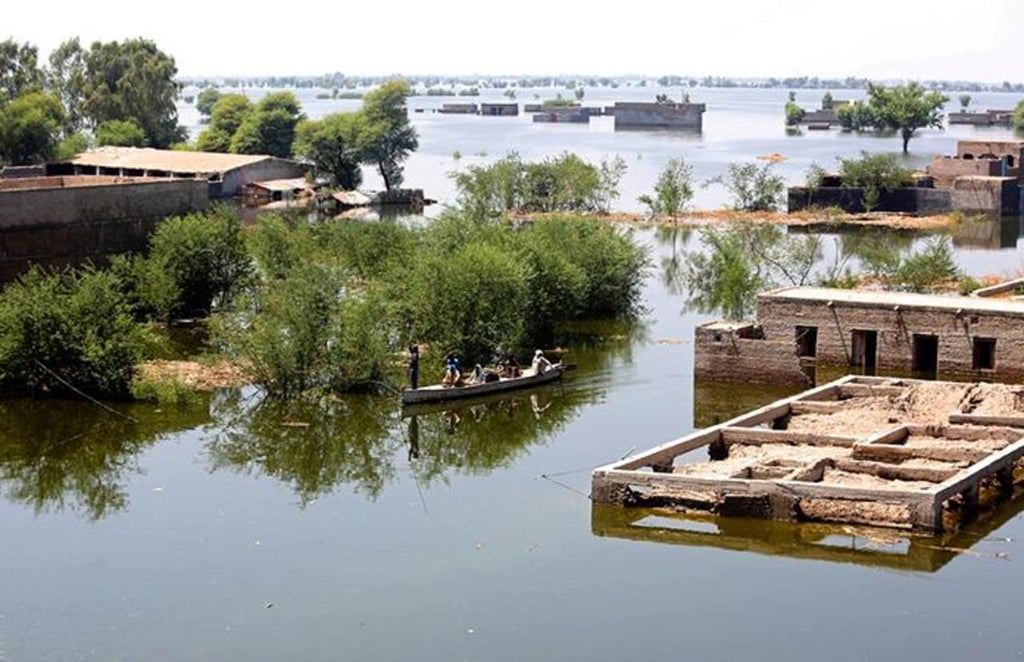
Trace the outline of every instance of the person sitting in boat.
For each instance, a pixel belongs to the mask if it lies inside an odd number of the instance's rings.
[[[454,353],[449,353],[446,357],[444,375],[442,382],[445,386],[452,386],[457,385],[461,377],[459,359]]]
[[[551,367],[551,363],[544,355],[543,350],[537,349],[534,355],[531,366],[534,374],[537,375],[546,373]]]
[[[474,367],[469,382],[473,384],[481,384],[485,382],[485,372],[481,365],[478,362]]]
[[[520,366],[517,359],[514,354],[510,354],[507,362],[508,376],[513,378],[521,376],[521,371]]]

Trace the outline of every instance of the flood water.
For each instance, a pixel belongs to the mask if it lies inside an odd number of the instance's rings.
[[[652,248],[653,266],[644,291],[648,310],[640,325],[587,325],[565,330],[558,342],[579,367],[560,383],[526,395],[448,411],[422,410],[405,417],[391,398],[350,397],[322,409],[272,406],[251,389],[219,392],[185,408],[123,404],[115,415],[84,402],[0,402],[0,573],[0,660],[435,660],[810,659],[937,659],[1004,660],[1024,657],[1015,588],[1024,578],[1024,523],[1018,498],[953,537],[907,539],[839,527],[669,518],[659,513],[592,506],[587,497],[590,469],[787,394],[785,389],[693,384],[693,325],[710,318],[684,310],[685,294],[673,289],[665,269],[681,254],[699,247],[698,232],[640,229],[635,237]],[[717,144],[710,110],[704,143],[687,143],[642,133],[592,135],[642,153],[645,164],[688,144],[711,163],[733,161],[728,143],[745,156],[791,144],[785,136],[761,140],[743,130]],[[1008,273],[1024,267],[1017,219],[953,238],[957,260],[969,274]],[[428,124],[453,118],[427,115],[419,126],[424,149],[410,169],[409,184],[434,177],[453,148],[468,154],[500,118],[455,118],[473,128],[430,131]],[[526,151],[521,136],[554,129],[541,142],[545,151],[585,151],[590,141],[564,138],[572,127],[533,126],[520,120],[507,145]]]

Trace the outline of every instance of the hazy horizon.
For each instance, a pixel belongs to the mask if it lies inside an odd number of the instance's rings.
[[[664,7],[650,0],[631,3],[629,12],[613,12],[591,6],[571,6],[524,0],[495,9],[465,0],[439,0],[430,4],[403,1],[390,4],[385,15],[376,5],[338,5],[313,0],[285,20],[255,8],[239,11],[236,5],[180,1],[163,21],[140,14],[137,4],[113,0],[97,0],[89,4],[61,1],[41,19],[38,11],[18,4],[5,10],[5,29],[0,36],[38,45],[42,61],[63,40],[77,36],[85,43],[145,36],[175,58],[181,78],[281,76],[315,76],[334,71],[354,76],[425,75],[462,76],[618,76],[705,75],[739,78],[791,77],[960,80],[994,83],[1024,79],[1017,52],[1020,26],[1024,26],[1024,5],[1010,0],[977,0],[968,11],[948,0],[931,3],[923,13],[896,12],[892,2],[861,0],[855,13],[827,6],[808,12],[806,4],[776,0],[740,0],[712,5]],[[579,75],[559,72],[599,72]]]

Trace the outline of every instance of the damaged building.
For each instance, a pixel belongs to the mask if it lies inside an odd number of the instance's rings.
[[[1024,475],[1024,388],[1015,385],[941,382],[850,376],[765,406],[725,422],[599,468],[593,471],[591,497],[594,502],[751,518],[855,524],[934,532],[954,529],[1011,497]]]
[[[705,380],[761,383],[812,384],[815,369],[824,365],[871,374],[918,374],[934,378],[957,378],[1018,380],[1024,377],[1024,302],[1011,298],[972,297],[805,287],[790,287],[759,294],[755,323],[711,322],[695,327],[695,378]]]

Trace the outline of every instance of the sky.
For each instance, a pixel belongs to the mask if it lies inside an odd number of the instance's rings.
[[[665,75],[870,77],[876,79],[932,79],[1024,82],[1024,60],[1019,53],[1024,27],[1024,3],[1019,0],[973,0],[968,3],[937,0],[925,3],[867,0],[850,3],[767,0],[713,0],[697,3],[675,0],[580,1],[510,0],[506,2],[458,0],[323,1],[243,3],[184,0],[167,3],[103,0],[53,1],[38,5],[17,0],[6,3],[0,21],[0,37],[36,44],[44,55],[66,38],[78,36],[85,43],[146,36],[175,58],[181,76],[301,75],[340,72],[351,75],[401,74],[500,75],[528,74]]]

